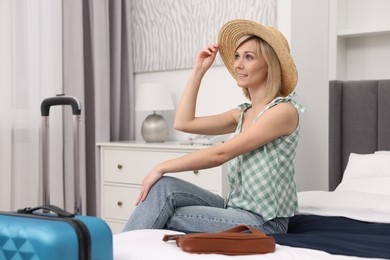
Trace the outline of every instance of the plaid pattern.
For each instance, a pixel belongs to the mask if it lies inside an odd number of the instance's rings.
[[[228,168],[228,174],[230,190],[226,200],[226,207],[239,208],[261,215],[266,221],[279,217],[289,217],[294,215],[298,208],[295,182],[294,161],[299,135],[299,123],[297,128],[290,136],[283,136],[265,145],[245,154],[239,156],[229,161]],[[255,121],[266,111],[272,107],[282,102],[288,102],[295,106],[299,112],[304,112],[304,108],[296,103],[292,98],[296,94],[293,93],[286,97],[280,97],[273,100],[264,110],[260,112]],[[239,134],[241,130],[243,114],[251,105],[246,103],[239,106],[241,111],[238,125],[236,130],[235,135]]]

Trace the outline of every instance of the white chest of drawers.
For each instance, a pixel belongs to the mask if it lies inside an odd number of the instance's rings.
[[[148,174],[152,167],[158,163],[168,159],[176,158],[197,150],[207,148],[207,146],[183,145],[174,142],[156,143],[132,142],[110,142],[108,143],[97,143],[100,148],[101,176],[100,203],[101,217],[108,223],[114,234],[121,232],[128,218],[135,207],[135,202],[139,194],[141,182],[146,174]],[[183,179],[225,197],[228,188],[227,177],[226,164],[221,166],[209,169],[196,171],[167,174],[173,176]]]

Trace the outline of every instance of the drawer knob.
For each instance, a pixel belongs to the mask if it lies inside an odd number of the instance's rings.
[[[199,174],[199,171],[197,170],[193,170],[193,172],[195,175]]]
[[[123,203],[120,201],[118,201],[117,204],[119,207],[122,207]]]
[[[117,167],[120,171],[123,167],[122,164],[118,164]]]

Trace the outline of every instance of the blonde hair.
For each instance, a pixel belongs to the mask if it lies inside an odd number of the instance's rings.
[[[257,36],[253,35],[244,35],[238,40],[236,49],[246,42],[252,39],[256,40],[257,50],[258,54],[263,56],[265,61],[268,66],[267,80],[266,85],[268,89],[268,93],[266,97],[267,101],[268,102],[272,101],[275,97],[281,96],[281,68],[279,60],[275,52],[271,46],[266,42]],[[251,100],[251,98],[248,89],[243,88],[243,92],[245,97]]]

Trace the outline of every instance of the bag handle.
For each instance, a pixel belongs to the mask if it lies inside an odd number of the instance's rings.
[[[257,229],[251,227],[245,224],[240,225],[233,228],[226,230],[220,233],[240,233],[244,231],[248,231],[248,230],[252,232],[254,234],[252,235],[261,236],[266,236],[263,232]]]
[[[251,231],[254,236],[264,237],[267,235],[265,234],[259,230],[251,227],[245,224],[244,224],[237,226],[227,230],[218,233],[240,233],[244,231]],[[163,241],[175,240],[179,237],[186,235],[184,234],[167,234],[163,236]]]
[[[52,212],[53,212],[59,216],[60,217],[68,218],[72,218],[76,215],[71,213],[70,213],[54,205],[43,205],[38,207],[30,208],[30,207],[22,209],[17,210],[17,213],[24,214],[32,214],[36,211],[41,210]]]

